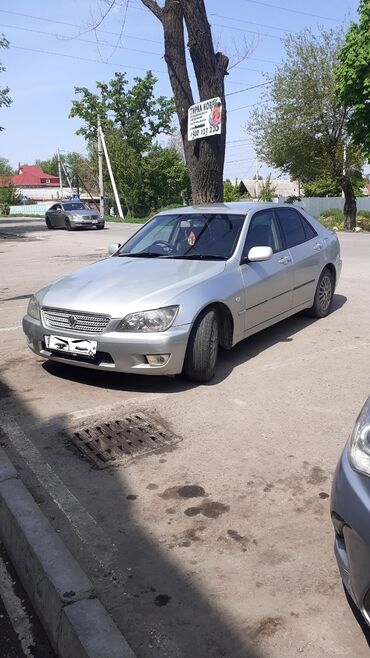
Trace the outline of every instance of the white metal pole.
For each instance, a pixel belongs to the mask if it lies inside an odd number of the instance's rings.
[[[120,218],[124,218],[122,209],[118,194],[114,177],[107,149],[104,134],[101,125],[99,125],[99,129],[101,140],[108,169],[113,190],[118,211]]]
[[[98,152],[98,169],[99,187],[100,209],[100,214],[101,218],[104,218],[104,193],[103,170],[103,157],[102,144],[100,130],[101,130],[100,117],[98,117],[98,125],[97,130],[98,146],[97,144]]]
[[[58,164],[58,168],[59,180],[60,182],[59,187],[60,199],[64,198],[63,197],[63,188],[62,173],[61,166],[60,151],[59,146],[57,150]]]
[[[62,159],[61,157],[60,159],[62,168],[66,177],[70,189],[71,195],[72,197],[73,195],[73,190],[70,179],[69,178],[66,168]]]
[[[347,158],[347,147],[346,143],[344,143],[343,152],[343,176],[347,175],[346,174]],[[343,199],[345,196],[343,189],[342,188],[342,192],[341,195]]]

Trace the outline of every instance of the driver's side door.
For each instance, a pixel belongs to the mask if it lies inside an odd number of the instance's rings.
[[[241,264],[241,273],[245,291],[244,328],[245,332],[254,332],[264,323],[273,319],[278,320],[280,315],[291,309],[293,304],[293,284],[292,259],[289,250],[284,247],[284,239],[281,233],[280,228],[273,209],[267,209],[255,213],[251,219],[243,252],[243,258],[247,258],[250,248],[257,246],[268,246],[272,248],[273,254],[271,259],[263,262],[246,262]]]

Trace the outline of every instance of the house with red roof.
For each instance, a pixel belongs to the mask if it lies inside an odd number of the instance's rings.
[[[58,176],[54,176],[43,171],[41,165],[20,165],[18,174],[10,177],[10,184],[15,186],[19,194],[26,197],[30,200],[37,201],[50,201],[54,199],[58,199],[60,195],[60,180]]]

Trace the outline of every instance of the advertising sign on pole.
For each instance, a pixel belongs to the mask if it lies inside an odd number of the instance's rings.
[[[220,135],[222,130],[222,105],[220,97],[214,98],[200,102],[191,106],[188,111],[188,141],[211,136],[216,134]]]

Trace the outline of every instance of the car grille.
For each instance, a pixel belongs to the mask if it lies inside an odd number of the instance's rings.
[[[49,328],[64,329],[71,331],[75,331],[79,333],[102,333],[108,325],[110,320],[110,316],[56,309],[52,308],[43,308],[42,311],[44,325]]]

